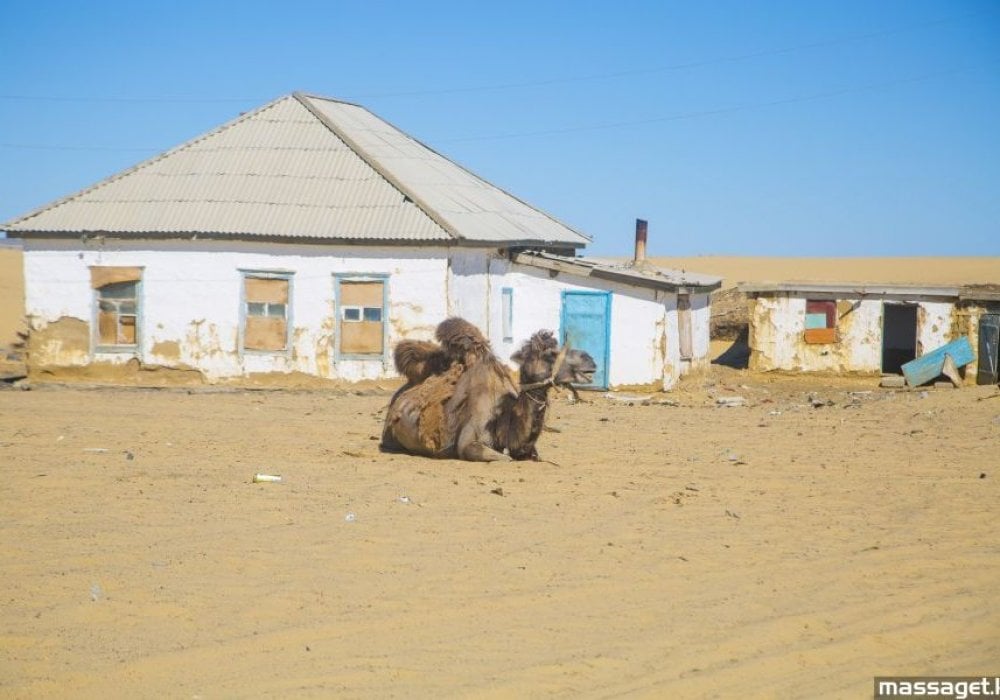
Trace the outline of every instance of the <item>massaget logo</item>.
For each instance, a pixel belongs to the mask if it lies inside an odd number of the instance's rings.
[[[956,700],[966,700],[970,698],[985,698],[1000,697],[1000,676],[981,676],[979,677],[875,677],[874,682],[874,696],[877,700],[916,697],[950,698]]]

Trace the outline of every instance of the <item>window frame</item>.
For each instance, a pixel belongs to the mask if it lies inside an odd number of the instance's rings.
[[[294,272],[285,270],[242,269],[237,269],[240,275],[239,286],[239,317],[238,350],[240,355],[279,356],[290,357],[292,349],[291,336],[292,338],[294,289]],[[285,337],[284,349],[276,350],[257,349],[245,347],[246,328],[249,311],[246,290],[247,279],[262,279],[283,280],[288,283],[287,300],[284,305]],[[271,318],[271,314],[265,313],[262,317]],[[268,308],[272,302],[263,302]]]
[[[124,282],[110,283],[101,287],[91,289],[92,294],[91,309],[91,338],[93,354],[128,354],[139,356],[142,343],[142,330],[143,318],[142,289],[143,281],[141,277],[137,280]],[[135,310],[134,314],[127,314],[135,317],[135,342],[131,344],[106,344],[101,342],[100,329],[100,319],[101,289],[114,284],[130,284],[135,284],[135,292],[134,296]],[[120,267],[118,266],[104,266],[108,267]],[[121,315],[119,312],[119,324]]]
[[[388,367],[389,353],[389,327],[388,316],[390,275],[386,273],[333,273],[334,328],[332,341],[333,345],[332,357],[335,364],[343,360],[354,360],[381,361],[384,366]],[[382,282],[382,303],[381,312],[382,336],[382,353],[345,353],[341,351],[341,342],[342,336],[341,323],[358,323],[364,321],[364,309],[377,307],[367,307],[354,305],[344,306],[341,302],[341,285],[345,282]],[[347,309],[358,309],[360,313],[360,318],[356,320],[346,320],[343,313]]]
[[[501,332],[502,342],[513,343],[513,287],[501,287]]]
[[[803,317],[803,341],[808,344],[834,344],[839,342],[839,315],[836,299],[808,298],[805,301],[805,309]],[[825,317],[825,327],[808,328],[808,317],[822,312],[815,310],[818,305],[823,305]],[[809,311],[812,305],[813,311]]]

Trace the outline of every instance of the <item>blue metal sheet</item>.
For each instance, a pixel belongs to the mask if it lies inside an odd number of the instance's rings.
[[[561,338],[563,343],[569,342],[572,348],[586,351],[594,360],[597,366],[593,381],[588,387],[595,388],[608,388],[608,368],[610,352],[610,320],[611,292],[564,291],[562,296]]]
[[[928,383],[941,375],[946,355],[950,355],[956,367],[962,367],[974,361],[974,355],[967,336],[963,336],[958,339],[936,349],[902,366],[902,371],[909,386],[918,386]]]

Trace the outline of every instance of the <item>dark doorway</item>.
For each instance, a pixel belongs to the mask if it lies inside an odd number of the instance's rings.
[[[979,360],[977,376],[977,384],[982,385],[997,384],[1000,380],[1000,328],[1000,314],[988,314],[981,317],[979,329]]]
[[[712,364],[716,364],[736,369],[747,369],[749,365],[749,361],[751,353],[748,343],[748,327],[744,326],[739,333],[735,341],[724,351],[712,360]]]
[[[917,309],[916,305],[891,304],[883,304],[882,370],[884,374],[902,374],[901,366],[916,358],[917,334]]]

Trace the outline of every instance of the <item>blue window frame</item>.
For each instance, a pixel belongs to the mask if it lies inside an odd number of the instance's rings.
[[[503,342],[513,342],[513,289],[505,286],[502,290],[502,307],[501,311],[502,335]]]

